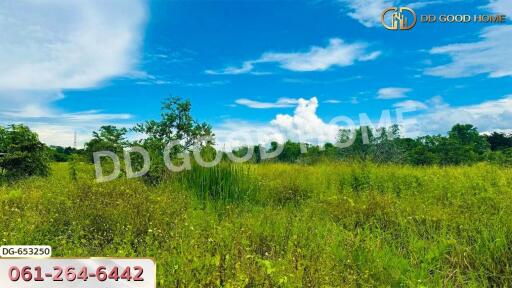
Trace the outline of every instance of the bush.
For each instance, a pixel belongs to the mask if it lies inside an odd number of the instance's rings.
[[[11,125],[7,127],[0,127],[0,153],[4,153],[0,158],[0,174],[10,180],[30,176],[48,176],[50,172],[48,150],[46,146],[38,140],[38,135],[30,130],[27,126],[21,125]]]

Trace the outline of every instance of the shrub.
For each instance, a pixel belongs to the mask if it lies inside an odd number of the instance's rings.
[[[21,125],[11,125],[5,128],[0,127],[0,153],[4,153],[0,158],[0,174],[10,180],[30,176],[46,176],[50,173],[48,149],[43,143],[39,141],[38,135],[30,130],[27,126]]]

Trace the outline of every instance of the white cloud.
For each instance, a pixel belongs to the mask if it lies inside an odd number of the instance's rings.
[[[250,108],[259,109],[280,108],[284,108],[291,107],[295,106],[298,102],[298,100],[297,99],[287,98],[280,98],[275,102],[264,102],[256,101],[244,98],[240,99],[238,99],[234,102],[237,104],[249,107]]]
[[[398,1],[388,0],[341,0],[339,1],[348,6],[348,15],[362,24],[367,27],[373,27],[381,25],[380,20],[380,16],[383,10],[387,8],[395,6]]]
[[[107,122],[126,121],[132,116],[125,114],[111,114],[95,111],[69,112],[54,108],[52,103],[63,98],[65,89],[75,89],[92,88],[113,77],[119,76],[136,77],[135,67],[138,57],[146,15],[146,6],[144,0],[92,0],[62,1],[48,0],[42,1],[32,0],[0,1],[0,29],[2,33],[0,46],[0,124],[24,123],[41,133],[41,138],[49,144],[72,145],[73,134],[76,129],[80,140],[89,137],[92,126]]]
[[[340,127],[336,125],[326,123],[318,117],[316,113],[318,106],[318,101],[316,97],[314,97],[309,100],[303,99],[299,99],[297,108],[295,110],[293,115],[279,114],[271,121],[271,125],[279,130],[288,139],[304,142],[319,143],[334,142]]]
[[[428,108],[427,105],[421,102],[413,100],[407,100],[405,101],[399,102],[394,104],[393,107],[398,108],[409,110],[424,110]]]
[[[509,0],[491,0],[489,4],[483,7],[495,13],[501,13],[507,15],[508,17],[512,17],[512,2]]]
[[[214,70],[206,70],[204,73],[218,75],[231,75],[251,73],[259,73],[253,71],[255,64],[264,63],[273,63],[277,64],[282,68],[290,71],[301,72],[324,71],[332,67],[343,67],[352,65],[356,62],[361,61],[370,61],[375,59],[382,53],[379,51],[367,52],[367,43],[346,43],[342,40],[338,38],[334,38],[329,40],[329,45],[325,47],[312,46],[307,52],[280,53],[272,52],[264,53],[259,59],[255,60],[245,61],[241,67],[235,67],[231,66],[218,71]]]
[[[480,74],[487,74],[492,78],[512,76],[512,57],[510,57],[510,48],[512,45],[512,25],[495,25],[482,30],[479,35],[481,40],[477,42],[465,43],[458,43],[432,48],[429,52],[434,55],[446,55],[451,58],[451,62],[426,69],[424,74],[449,78],[468,77]],[[512,17],[512,1],[508,0],[491,0],[488,5],[481,7],[494,13],[506,15],[508,18]]]
[[[430,102],[435,105],[424,113],[414,118],[415,121],[406,127],[408,136],[413,136],[429,134],[446,133],[454,124],[461,123],[473,124],[482,132],[489,131],[510,129],[510,123],[512,123],[512,95],[508,95],[501,99],[486,101],[478,104],[456,107],[451,107],[443,103],[441,98],[437,97]]]
[[[235,67],[231,66],[223,69],[219,71],[211,70],[206,70],[205,72],[206,74],[215,75],[232,75],[245,74],[250,72],[253,70],[254,66],[252,62],[244,62],[244,64],[240,67]]]
[[[309,100],[303,99],[298,99],[296,108],[293,115],[283,114],[279,114],[269,123],[254,123],[242,121],[229,121],[222,124],[214,130],[219,148],[230,149],[244,145],[267,144],[273,141],[281,143],[289,139],[291,140],[316,144],[328,142],[334,142],[340,127],[336,125],[324,122],[316,113],[318,106],[318,99],[314,97]]]
[[[259,144],[266,145],[274,141],[279,143],[283,143],[287,140],[281,132],[267,123],[258,123],[239,120],[229,120],[214,128],[217,149],[228,150],[247,145],[254,145]]]
[[[279,63],[281,67],[288,70],[301,72],[314,71],[323,71],[328,69],[333,66],[343,67],[352,65],[357,61],[366,61],[373,60],[380,55],[379,51],[369,53],[365,52],[367,45],[360,43],[349,44],[338,38],[334,38],[329,41],[329,45],[326,48],[314,46],[309,51],[304,53],[272,53],[274,52],[265,53],[258,62],[274,62]]]
[[[512,76],[512,57],[510,57],[510,48],[512,45],[512,25],[504,25],[502,26],[494,26],[484,29],[479,36],[483,39],[479,42],[467,43],[460,43],[431,48],[430,53],[436,55],[448,55],[451,59],[450,63],[426,69],[424,74],[448,78],[467,77],[482,74],[489,74],[489,77],[495,78],[500,77]]]
[[[338,131],[342,126],[325,122],[317,114],[318,100],[314,97],[309,100],[303,99],[298,99],[298,105],[292,115],[278,113],[270,123],[256,123],[244,121],[228,121],[217,127],[214,130],[219,148],[230,149],[244,145],[265,144],[275,141],[282,143],[289,139],[295,141],[317,144],[335,141]],[[450,130],[453,125],[459,123],[467,123],[475,125],[482,132],[510,130],[510,123],[512,123],[512,94],[501,99],[491,100],[476,104],[456,107],[452,107],[445,103],[440,96],[435,96],[424,103],[410,100],[397,103],[393,107],[400,109],[412,110],[417,112],[421,111],[421,114],[411,115],[405,113],[404,118],[400,123],[404,129],[405,136],[414,137],[425,135],[443,134]],[[337,123],[340,124],[356,124],[358,119],[354,119],[354,123]]]
[[[420,1],[406,4],[404,5],[412,9],[419,9],[423,8],[427,6],[446,3],[449,2],[453,2],[460,1],[462,0],[442,0],[444,1],[438,0],[434,0],[436,1]]]
[[[346,100],[330,99],[323,101],[323,103],[328,104],[341,104],[345,103],[352,104],[359,104],[359,101],[357,97],[350,97],[350,98]]]
[[[407,97],[406,93],[410,92],[412,90],[410,88],[390,87],[386,87],[388,88],[383,88],[379,89],[377,99],[396,99],[403,98]]]
[[[86,88],[95,86],[106,79],[128,72],[135,63],[137,51],[145,18],[145,8],[142,1],[135,0],[123,1],[119,0],[103,1],[98,0],[58,1],[47,1],[26,0],[22,1],[1,1],[0,6],[0,31],[2,31],[2,40],[0,44],[0,89],[21,89],[40,90]]]
[[[43,142],[51,145],[72,146],[75,130],[77,133],[77,145],[82,146],[86,139],[90,139],[92,131],[97,130],[101,125],[113,124],[126,125],[126,121],[132,120],[132,115],[124,113],[116,114],[95,110],[75,112],[68,112],[53,108],[47,102],[63,98],[62,94],[54,92],[33,92],[25,93],[17,91],[6,94],[0,92],[0,98],[8,106],[2,106],[0,110],[0,125],[5,125],[15,123],[21,123],[25,124],[38,133],[40,138]],[[29,99],[35,95],[38,101],[31,102]],[[7,101],[10,97],[17,101]]]

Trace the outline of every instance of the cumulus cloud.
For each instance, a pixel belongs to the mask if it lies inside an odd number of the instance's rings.
[[[317,114],[318,104],[318,99],[314,97],[308,100],[302,98],[297,100],[297,106],[292,115],[286,114],[279,114],[269,123],[256,123],[241,121],[229,121],[224,123],[215,129],[215,132],[219,148],[230,149],[244,145],[267,144],[273,141],[280,143],[290,140],[302,142],[318,144],[328,142],[334,142],[340,127],[339,125],[324,122]]]
[[[298,104],[293,115],[279,114],[271,121],[271,125],[280,131],[288,139],[304,142],[321,143],[334,141],[339,130],[337,125],[326,123],[316,114],[318,106],[318,99],[314,97],[309,100],[303,99],[299,99]]]
[[[75,130],[87,130],[91,123],[99,124],[108,121],[127,120],[127,114],[106,114],[99,111],[85,111],[72,113],[53,108],[52,103],[64,97],[64,90],[92,88],[113,77],[127,75],[133,71],[138,59],[138,52],[142,38],[142,32],[146,17],[146,7],[142,0],[101,0],[54,1],[19,0],[21,1],[0,1],[0,29],[2,36],[0,47],[0,124],[22,122],[42,132],[42,139],[52,144],[72,145],[66,138],[72,138]]]
[[[403,98],[407,97],[406,93],[410,92],[412,90],[410,88],[390,87],[386,87],[388,88],[383,88],[379,89],[377,99],[381,99],[385,100],[390,99],[396,99]]]
[[[512,76],[512,57],[510,57],[510,48],[512,45],[512,25],[505,25],[501,26],[494,26],[483,29],[480,35],[481,41],[470,43],[459,43],[431,48],[430,53],[434,55],[448,55],[452,61],[446,64],[426,69],[424,74],[448,78],[467,77],[482,74],[487,74],[493,78]]]
[[[299,72],[324,71],[332,67],[343,67],[352,65],[356,62],[361,61],[370,61],[376,59],[382,52],[376,51],[369,52],[367,43],[347,43],[338,38],[332,38],[326,47],[313,46],[306,52],[296,52],[286,53],[268,52],[263,54],[259,59],[246,61],[239,67],[235,67],[231,66],[220,70],[208,70],[204,73],[219,75],[231,75],[251,73],[262,73],[253,71],[256,65],[262,63],[274,63],[283,69]]]
[[[297,99],[289,98],[280,98],[275,102],[263,102],[242,98],[243,99],[238,99],[234,102],[237,104],[251,108],[258,109],[280,108],[286,108],[295,106],[298,102],[298,100]]]

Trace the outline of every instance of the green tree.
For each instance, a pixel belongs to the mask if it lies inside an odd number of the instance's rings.
[[[387,128],[381,128],[376,131],[376,136],[373,143],[374,147],[372,155],[373,161],[380,163],[402,163],[406,157],[405,156],[405,148],[402,141],[400,141],[400,130],[398,125],[393,125]]]
[[[353,160],[362,161],[368,161],[372,160],[373,156],[374,149],[373,145],[376,141],[374,134],[371,128],[366,126],[362,126],[354,130],[346,129],[341,129],[338,134],[338,143],[345,143],[352,144],[347,147],[339,149],[342,156],[342,158]]]
[[[0,174],[10,179],[32,176],[46,176],[50,173],[48,149],[46,145],[39,141],[38,135],[30,130],[27,126],[21,125],[10,125],[6,127],[0,127],[0,153],[4,153],[0,157]]]
[[[191,111],[191,104],[189,100],[183,100],[179,97],[171,97],[162,103],[161,118],[159,121],[151,120],[139,124],[131,130],[143,134],[147,137],[136,142],[150,152],[151,164],[151,168],[145,179],[152,183],[156,183],[162,180],[166,170],[163,158],[163,152],[166,146],[172,142],[179,143],[170,151],[171,159],[179,153],[187,152],[207,146],[211,147],[214,143],[213,139],[214,135],[210,125],[206,123],[200,123],[192,118]]]
[[[470,124],[455,124],[448,133],[448,137],[442,139],[438,145],[438,150],[441,156],[441,164],[450,164],[456,165],[473,163],[484,159],[484,154],[488,151],[490,146],[484,137],[480,135],[476,127]]]
[[[408,163],[415,165],[428,165],[439,164],[439,156],[436,150],[439,140],[443,137],[439,136],[424,136],[411,141],[407,141],[405,144],[407,157],[406,158]]]
[[[179,147],[183,150],[187,150],[193,147],[204,144],[200,139],[204,137],[213,137],[211,126],[206,123],[199,123],[191,116],[191,104],[189,100],[183,100],[179,97],[172,97],[162,103],[161,120],[159,121],[151,120],[137,125],[133,130],[144,134],[148,137],[141,142],[145,143],[150,142],[158,142],[165,145],[173,141],[181,141]],[[206,141],[212,144],[212,141]]]
[[[128,146],[128,142],[126,139],[126,133],[129,131],[125,128],[119,128],[115,126],[111,125],[103,126],[96,133],[96,131],[92,133],[93,138],[85,144],[85,149],[88,156],[92,162],[93,152],[104,151],[109,151],[113,152],[117,154],[121,154],[124,147]]]
[[[512,135],[506,135],[505,133],[493,132],[492,134],[484,136],[489,144],[492,151],[504,150],[510,148],[512,148]]]
[[[72,155],[76,155],[83,154],[81,150],[76,149],[72,147],[68,147],[54,146],[53,145],[49,147],[49,152],[51,156],[52,161],[59,162],[66,162],[70,160]]]
[[[469,148],[475,153],[482,154],[489,150],[489,144],[484,137],[480,135],[477,128],[470,124],[456,124],[451,129],[448,134],[448,138],[454,140],[459,144]]]
[[[278,155],[277,159],[282,162],[286,162],[291,163],[297,162],[301,156],[301,153],[300,144],[289,140],[283,144],[283,151]],[[277,143],[273,142],[271,144],[271,151],[273,151],[278,148],[277,147]]]

